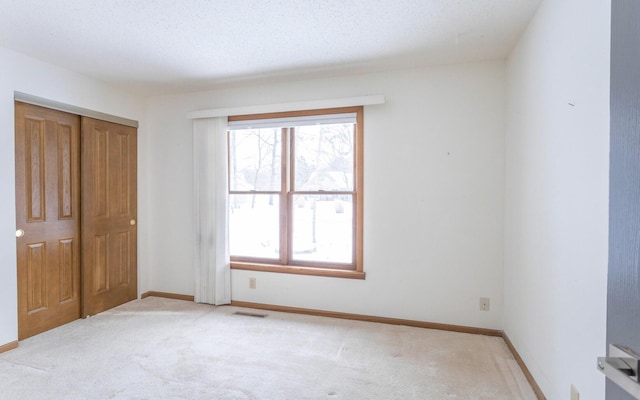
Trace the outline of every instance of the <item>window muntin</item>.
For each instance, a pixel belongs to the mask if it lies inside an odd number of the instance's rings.
[[[256,265],[306,267],[362,271],[362,106],[345,109],[323,110],[229,118],[229,131],[230,243],[232,262],[243,262],[244,269],[248,262]],[[305,118],[300,124],[299,117]]]

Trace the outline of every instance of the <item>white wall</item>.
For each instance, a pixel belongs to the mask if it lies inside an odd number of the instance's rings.
[[[474,64],[410,70],[326,79],[256,85],[208,92],[151,98],[149,103],[147,124],[154,137],[149,143],[150,195],[150,263],[153,269],[149,286],[154,290],[193,295],[193,191],[191,122],[186,119],[187,112],[202,109],[381,94],[386,95],[387,104],[365,107],[365,143],[364,266],[367,276],[365,281],[245,271],[232,271],[232,296],[235,300],[501,329],[502,323],[504,115],[505,67],[503,60]],[[491,312],[479,312],[478,300],[482,296],[491,297]],[[257,277],[257,290],[248,289],[248,277]]]
[[[608,214],[609,83],[610,1],[565,0],[544,2],[507,62],[507,110],[505,220],[504,329],[549,399],[569,399],[570,384],[575,384],[584,400],[604,398],[604,377],[595,368],[596,357],[605,353]]]
[[[144,107],[141,99],[116,90],[99,82],[66,70],[41,62],[6,49],[0,48],[0,64],[2,68],[0,79],[0,194],[0,280],[0,345],[17,340],[17,300],[15,222],[14,108],[14,91],[18,91],[81,107],[140,121],[139,138],[139,148],[144,148],[145,137],[143,125]],[[141,154],[139,172],[142,177],[146,172],[144,154]],[[141,184],[139,202],[144,205],[146,192]],[[144,251],[141,251],[141,270],[144,270]],[[139,216],[143,228],[146,216],[141,212]],[[141,290],[145,290],[144,285],[145,277],[143,273]],[[142,241],[146,234],[142,227]]]

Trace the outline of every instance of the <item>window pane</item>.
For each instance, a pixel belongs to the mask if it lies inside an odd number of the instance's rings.
[[[264,191],[279,191],[281,184],[281,129],[247,129],[229,132],[229,143],[230,179],[229,186],[232,191],[247,191],[251,190]]]
[[[293,212],[292,258],[295,260],[345,263],[352,264],[353,216],[353,195],[294,195],[292,208]]]
[[[295,158],[295,191],[313,191],[317,190],[338,191],[353,191],[354,178],[354,124],[328,124],[299,127],[295,128],[294,138]]]
[[[279,195],[260,194],[250,195],[229,195],[229,231],[230,251],[231,255],[236,256],[275,259],[279,259]]]

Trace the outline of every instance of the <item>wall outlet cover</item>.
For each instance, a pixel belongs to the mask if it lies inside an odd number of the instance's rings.
[[[479,301],[479,309],[482,311],[489,311],[490,309],[490,298],[486,297],[481,297]]]

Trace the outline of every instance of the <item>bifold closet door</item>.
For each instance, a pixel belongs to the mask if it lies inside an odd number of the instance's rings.
[[[81,186],[82,220],[81,230],[82,234],[83,315],[92,315],[137,298],[137,164],[137,129],[86,117],[82,117],[81,127],[82,131],[81,156],[82,173]]]
[[[15,102],[15,111],[16,230],[17,244],[18,312],[19,339],[23,339],[79,318],[81,311],[80,282],[80,217],[79,140],[80,120],[78,116],[27,104]]]

